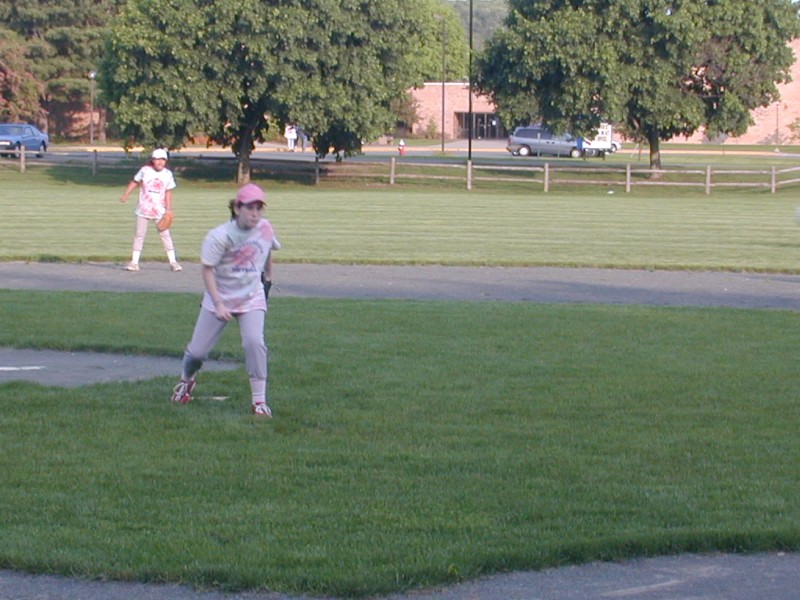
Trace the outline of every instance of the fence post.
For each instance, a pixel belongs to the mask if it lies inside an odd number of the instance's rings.
[[[626,163],[626,172],[625,189],[626,193],[630,193],[631,189],[631,167],[630,163]]]
[[[26,154],[25,147],[23,144],[20,148],[20,172],[25,174],[26,170]]]
[[[390,185],[394,185],[395,183],[396,165],[396,158],[391,156],[390,161]]]
[[[706,168],[706,172],[705,191],[706,195],[709,195],[711,191],[711,167],[709,164]]]
[[[96,148],[95,149],[93,150],[92,171],[92,175],[95,176],[97,175],[98,152]]]
[[[319,159],[319,155],[315,156],[315,185],[319,185],[320,181],[320,172]]]
[[[772,165],[771,172],[771,192],[772,194],[776,193],[777,186],[776,175],[776,167]]]
[[[471,190],[472,188],[472,161],[468,159],[467,164],[467,190]]]
[[[544,166],[544,192],[547,193],[549,192],[550,180],[550,178],[549,163],[545,163]]]

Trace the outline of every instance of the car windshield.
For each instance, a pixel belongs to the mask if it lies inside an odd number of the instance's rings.
[[[22,126],[12,125],[0,125],[0,135],[8,135],[17,136],[21,135],[23,130]]]

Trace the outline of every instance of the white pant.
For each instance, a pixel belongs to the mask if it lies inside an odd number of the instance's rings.
[[[144,217],[137,215],[136,218],[136,228],[133,246],[133,252],[141,252],[143,248],[145,238],[150,220]],[[165,251],[168,253],[174,251],[174,246],[169,229],[159,232],[160,237]]]
[[[245,357],[247,371],[251,382],[266,382],[268,375],[268,351],[264,337],[265,310],[257,310],[251,312],[234,314],[239,326]],[[188,345],[184,355],[183,364],[183,375],[184,379],[190,379],[199,371],[210,352],[216,345],[226,326],[227,322],[217,318],[215,313],[201,308],[197,320],[192,338]]]

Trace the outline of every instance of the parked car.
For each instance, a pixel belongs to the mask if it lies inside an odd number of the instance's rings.
[[[49,136],[32,125],[10,123],[12,124],[0,124],[0,156],[13,156],[24,147],[26,152],[31,152],[35,153],[37,157],[42,157],[46,151],[49,144]]]
[[[577,159],[583,155],[579,139],[569,134],[556,134],[544,125],[531,125],[516,128],[508,138],[507,149],[512,155],[519,156],[542,155],[568,156]]]

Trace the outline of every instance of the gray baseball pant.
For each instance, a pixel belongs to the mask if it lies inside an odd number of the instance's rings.
[[[251,381],[266,382],[268,374],[268,351],[264,338],[265,311],[261,310],[236,314],[233,317],[238,321],[245,357],[246,368]],[[216,314],[201,307],[192,338],[188,345],[183,358],[183,378],[189,380],[199,371],[210,352],[216,345],[228,323],[217,318]]]

